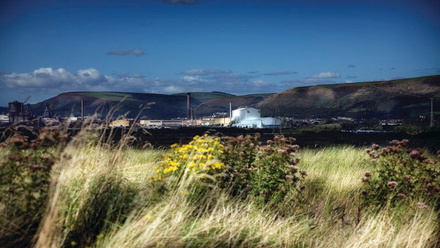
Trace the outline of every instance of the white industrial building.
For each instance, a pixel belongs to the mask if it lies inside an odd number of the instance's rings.
[[[276,118],[268,117],[261,117],[260,109],[250,108],[238,108],[232,112],[232,127],[251,128],[280,128],[282,124],[282,120]]]
[[[172,127],[180,127],[185,126],[188,124],[184,122],[186,121],[180,120],[140,120],[140,125],[150,128]]]

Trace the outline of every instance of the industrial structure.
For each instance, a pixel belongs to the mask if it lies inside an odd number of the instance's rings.
[[[189,119],[183,120],[140,120],[140,125],[149,128],[173,128],[187,126],[205,126],[228,127],[251,128],[281,128],[282,120],[280,119],[269,117],[261,117],[260,110],[253,108],[249,108],[241,108],[234,110],[231,114],[232,118],[226,117],[217,118],[213,117],[206,117],[198,119],[191,119],[192,117],[190,108],[188,108],[188,114]]]
[[[130,120],[124,119],[120,119],[112,121],[109,125],[111,127],[129,127],[131,125]]]
[[[153,128],[172,127],[180,127],[185,126],[190,122],[183,120],[140,120],[140,125],[149,128]]]
[[[22,102],[15,101],[13,102],[9,102],[9,115],[8,113],[9,119],[9,123],[15,123],[24,121],[28,121],[34,118],[30,104],[26,104],[26,109],[24,109],[24,103]]]
[[[269,117],[261,117],[260,109],[251,108],[245,107],[247,108],[239,108],[233,111],[232,112],[232,127],[249,128],[280,128],[282,124],[282,120],[277,118]]]
[[[239,108],[233,111],[230,103],[229,117],[206,117],[194,119],[193,110],[191,104],[191,94],[187,93],[187,119],[163,120],[141,120],[136,124],[148,128],[176,128],[188,126],[204,126],[227,127],[252,128],[281,128],[282,120],[270,117],[261,117],[260,110],[255,108]],[[27,104],[25,111],[23,102],[14,101],[9,103],[9,123],[16,123],[35,119],[29,104]],[[49,106],[47,105],[43,114],[38,120],[43,122],[47,125],[53,125],[61,121],[60,117],[57,117]],[[109,122],[110,127],[128,127],[134,124],[133,120],[120,119]],[[81,117],[76,117],[72,116],[68,118],[71,121],[84,120],[84,100],[81,100]]]

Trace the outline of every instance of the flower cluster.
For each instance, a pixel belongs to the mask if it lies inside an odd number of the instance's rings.
[[[428,158],[424,150],[420,148],[414,149],[407,148],[408,142],[406,139],[401,141],[395,140],[391,141],[389,146],[382,148],[376,144],[372,145],[372,149],[365,149],[366,153],[370,156],[375,167],[373,171],[366,171],[362,180],[365,184],[361,192],[364,198],[364,203],[369,204],[383,206],[389,199],[392,204],[396,204],[398,201],[412,199],[424,198],[429,202],[434,202],[440,200],[440,175],[439,162],[433,159]]]
[[[183,145],[175,144],[171,146],[171,150],[157,168],[157,176],[152,178],[159,181],[173,175],[178,175],[186,170],[186,171],[192,175],[204,178],[206,174],[211,175],[219,172],[226,166],[219,159],[219,155],[223,153],[224,146],[220,142],[220,138],[216,137],[211,137],[206,134],[202,136],[195,136],[189,144]]]

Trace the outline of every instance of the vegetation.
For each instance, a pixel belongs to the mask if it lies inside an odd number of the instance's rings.
[[[409,199],[415,200],[419,200],[418,205],[424,208],[428,208],[424,201],[428,201],[433,208],[440,209],[440,169],[437,162],[427,157],[424,150],[420,148],[416,149],[407,149],[408,140],[397,141],[397,140],[390,141],[390,146],[380,149],[379,145],[373,144],[373,150],[367,149],[366,151],[370,156],[376,165],[372,171],[366,171],[362,180],[365,184],[364,190],[361,191],[366,204],[380,207],[386,204],[393,206],[401,204]]]
[[[31,238],[36,232],[39,222],[42,217],[49,196],[51,168],[58,159],[57,155],[57,149],[53,144],[58,144],[59,149],[67,139],[59,130],[52,132],[47,129],[42,129],[39,137],[31,142],[24,136],[18,135],[8,138],[6,142],[3,146],[8,146],[9,149],[4,149],[4,156],[1,161],[0,174],[0,222],[3,223],[0,227],[0,234],[6,233],[6,236],[0,235],[4,243],[12,247],[18,247],[29,243]]]
[[[51,171],[39,176],[48,179],[38,181],[28,191],[46,187],[46,200],[34,203],[42,214],[30,221],[39,229],[33,233],[11,228],[20,222],[30,209],[19,213],[23,216],[8,214],[18,206],[11,199],[22,195],[2,196],[0,211],[0,247],[17,247],[17,243],[10,242],[20,233],[21,246],[50,247],[439,247],[440,233],[438,201],[432,195],[424,194],[406,198],[398,204],[388,204],[389,194],[380,192],[386,198],[366,198],[362,190],[370,192],[369,182],[388,187],[389,180],[398,180],[391,177],[381,181],[381,175],[397,172],[390,157],[373,149],[378,157],[374,163],[362,149],[348,146],[323,148],[316,150],[298,148],[293,138],[278,136],[264,144],[259,141],[258,136],[236,137],[218,137],[207,135],[196,137],[188,144],[176,144],[169,150],[147,149],[134,149],[127,146],[130,136],[125,137],[119,144],[109,144],[95,126],[85,128],[67,144],[39,146],[51,154]],[[12,141],[0,149],[1,175],[11,174],[14,165],[27,174],[32,171],[31,160],[22,160],[29,154],[19,153],[12,160],[10,154],[21,152],[24,141]],[[402,153],[387,153],[401,157],[396,166],[428,166],[421,157],[429,157],[429,169],[437,170],[440,164],[436,158],[419,150],[409,151],[402,147]],[[432,174],[428,181],[433,186],[423,185],[433,192],[440,186],[438,174]],[[1,189],[12,188],[17,180],[1,180]],[[58,133],[47,137],[64,137]],[[428,170],[423,168],[415,173],[424,173]],[[43,157],[32,151],[32,157]],[[397,185],[391,195],[398,193]],[[368,180],[363,179],[369,170]],[[416,158],[413,151],[419,151]]]

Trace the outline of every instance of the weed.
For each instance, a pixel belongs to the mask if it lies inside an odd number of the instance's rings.
[[[285,138],[283,135],[275,136],[273,141],[271,140],[267,141],[267,145],[263,145],[259,140],[259,134],[252,136],[240,136],[236,138],[230,137],[225,137],[225,152],[222,157],[222,159],[226,165],[225,176],[223,187],[229,188],[232,195],[245,198],[251,196],[263,205],[269,202],[276,203],[283,201],[286,195],[293,190],[299,192],[305,188],[301,183],[302,179],[308,175],[307,171],[299,169],[297,165],[300,160],[295,153],[299,148],[298,144],[294,146],[295,138]]]
[[[407,202],[419,201],[418,207],[422,209],[428,209],[428,203],[439,209],[440,189],[440,173],[439,162],[435,159],[428,158],[424,150],[420,148],[414,149],[407,148],[408,140],[397,141],[393,139],[388,147],[381,148],[375,144],[372,145],[372,149],[365,149],[366,153],[371,157],[371,161],[374,165],[373,171],[366,171],[362,180],[364,184],[364,188],[361,192],[363,196],[364,205],[382,207],[388,204],[392,207]]]

